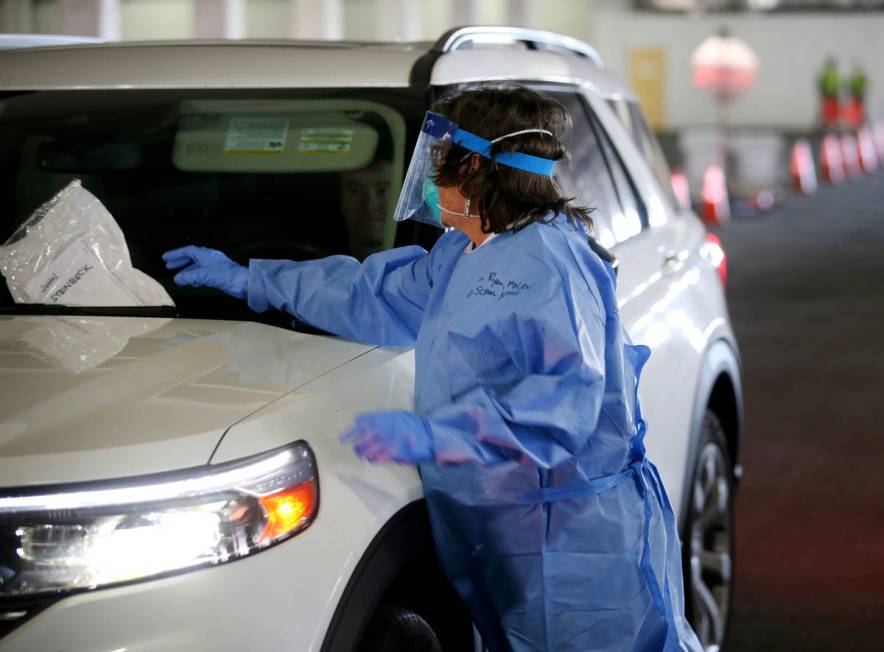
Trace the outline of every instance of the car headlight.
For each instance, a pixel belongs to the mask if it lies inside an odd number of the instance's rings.
[[[0,491],[0,597],[87,589],[148,578],[203,565],[229,562],[281,542],[308,527],[318,510],[319,486],[313,454],[307,443],[298,442],[267,453],[230,463],[122,480]]]

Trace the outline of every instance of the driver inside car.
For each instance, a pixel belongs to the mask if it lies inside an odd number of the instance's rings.
[[[382,249],[392,167],[391,161],[384,158],[378,158],[365,168],[339,173],[339,206],[346,226],[349,254],[361,261]]]

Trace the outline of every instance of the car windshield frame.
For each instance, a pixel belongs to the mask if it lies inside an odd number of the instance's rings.
[[[78,125],[87,125],[98,138],[105,132],[110,143],[117,142],[113,138],[141,107],[157,117],[186,102],[276,103],[288,111],[317,112],[334,110],[380,126],[376,156],[385,155],[390,164],[382,202],[384,215],[382,244],[376,250],[414,243],[429,247],[442,232],[437,229],[428,230],[393,221],[392,214],[417,131],[426,109],[427,95],[425,87],[400,88],[367,87],[307,89],[171,89],[61,90],[0,93],[0,153],[5,153],[8,192],[4,207],[0,209],[0,237],[4,240],[31,215],[16,204],[18,192],[26,193],[29,179],[40,173],[36,168],[24,169],[14,141],[16,131],[59,138],[59,133],[74,141],[85,127],[78,131]],[[175,315],[184,317],[257,321],[311,331],[288,315],[274,311],[260,314],[250,310],[244,303],[204,287],[199,305],[180,300],[188,290],[181,290],[170,281],[174,273],[158,271],[157,261],[149,260],[154,266],[145,270],[143,260],[132,250],[132,263],[160,282],[176,301]],[[15,304],[4,283],[0,293],[0,314],[116,314],[136,316],[168,316],[169,310],[149,307],[137,308]],[[295,207],[307,196],[313,206],[334,206],[342,202],[340,188],[311,192],[307,177],[321,174],[311,171],[304,175],[303,187],[285,191],[287,200]],[[164,118],[154,131],[165,130],[163,146],[170,151],[166,175],[172,170],[171,150],[178,125],[168,123],[180,115]],[[304,259],[352,252],[336,249],[312,255],[253,255],[248,258],[277,258]],[[177,237],[171,232],[163,249],[192,244],[207,244],[194,237]],[[276,189],[283,183],[295,184],[297,172],[282,172],[264,176],[252,174],[258,181],[276,175]],[[65,180],[102,173],[86,168],[79,175],[75,165],[58,175]],[[61,180],[37,201],[35,196],[28,204],[31,212],[65,185]],[[126,147],[119,147],[121,160],[115,163],[120,169],[105,171],[106,178],[127,171]],[[107,207],[126,233],[128,216],[115,213],[112,199]],[[126,234],[130,250],[137,249],[138,233]],[[104,204],[105,200],[100,189],[92,193]],[[227,186],[236,175],[236,171],[222,180]],[[159,182],[154,192],[160,196],[165,190]],[[346,173],[333,168],[328,174],[340,175]],[[19,134],[18,148],[27,137]],[[97,124],[104,119],[107,131]],[[29,110],[41,105],[42,111]],[[145,194],[142,201],[153,199]],[[310,221],[299,221],[309,227]],[[283,237],[277,231],[273,238]],[[148,167],[145,174],[154,174]]]

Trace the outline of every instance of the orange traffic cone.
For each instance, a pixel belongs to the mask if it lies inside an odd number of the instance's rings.
[[[813,194],[817,189],[817,178],[810,145],[806,138],[799,138],[793,145],[790,163],[790,168],[793,188],[797,191],[803,194]]]
[[[842,157],[845,171],[848,178],[853,179],[862,175],[862,170],[860,162],[856,139],[853,135],[845,133],[841,137],[840,141],[841,145]]]
[[[821,167],[823,173],[823,177],[828,183],[835,184],[842,183],[845,179],[845,171],[840,142],[836,136],[832,134],[827,134],[822,140],[820,149]]]
[[[857,144],[860,164],[863,171],[867,173],[871,173],[877,170],[879,166],[879,158],[877,155],[875,144],[871,131],[867,128],[862,128],[857,133]]]
[[[682,210],[689,210],[691,205],[690,198],[690,190],[688,181],[684,172],[679,169],[673,169],[671,173],[671,182],[672,188],[679,205]]]
[[[721,166],[717,163],[712,163],[707,168],[704,174],[702,193],[703,207],[703,219],[710,224],[717,225],[730,218],[729,201],[725,176]]]

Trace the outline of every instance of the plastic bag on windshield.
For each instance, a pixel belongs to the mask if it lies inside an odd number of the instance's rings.
[[[75,180],[35,211],[31,217],[19,227],[0,249],[0,270],[16,303],[101,307],[174,306],[173,300],[158,282],[132,266],[129,252],[122,230],[101,202]]]

